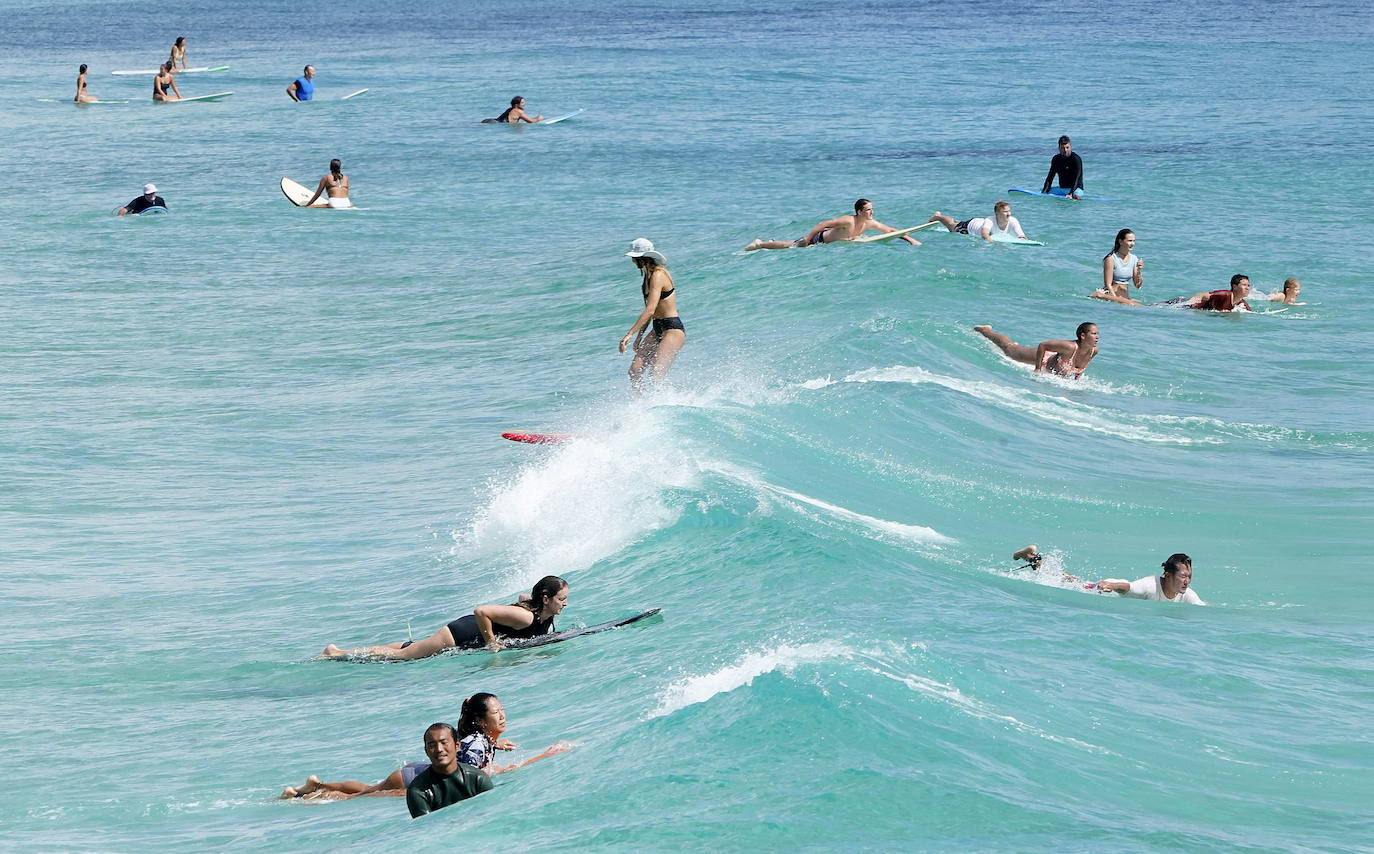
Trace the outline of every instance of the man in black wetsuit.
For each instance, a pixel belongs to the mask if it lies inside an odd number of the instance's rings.
[[[1080,199],[1083,191],[1083,164],[1080,156],[1072,151],[1071,139],[1067,136],[1061,136],[1058,141],[1059,153],[1053,156],[1041,193],[1051,193],[1052,179],[1058,178],[1058,190],[1053,194],[1066,196],[1076,199]]]
[[[117,215],[122,216],[129,214],[138,214],[151,207],[161,207],[166,208],[166,203],[157,193],[157,189],[153,183],[144,184],[144,194],[136,198],[118,211]]]
[[[412,819],[493,789],[493,785],[488,774],[476,768],[458,762],[458,740],[454,728],[448,723],[434,723],[426,730],[424,736],[424,750],[432,765],[415,777],[406,789],[406,803]]]

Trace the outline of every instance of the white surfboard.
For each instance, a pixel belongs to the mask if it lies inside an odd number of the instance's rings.
[[[314,191],[287,177],[283,177],[280,182],[280,186],[284,195],[297,207],[304,207],[309,199],[314,195]],[[329,208],[327,197],[323,193],[310,208]]]
[[[585,109],[579,109],[569,113],[558,117],[542,120],[539,124],[549,125],[557,123],[579,115],[585,111]]]
[[[861,236],[852,240],[853,243],[880,243],[900,238],[910,233],[941,223],[935,222],[928,222],[917,226],[898,230],[891,232],[873,235]]]
[[[371,90],[367,88],[363,88],[342,97],[340,100],[347,100],[363,94]]]
[[[230,96],[235,93],[231,91],[199,96],[187,97],[165,101],[154,101],[154,103],[181,103],[197,101],[212,101],[221,99]]]
[[[174,70],[173,74],[182,74],[208,72],[214,72],[227,70],[231,67],[225,64],[224,66],[208,67],[197,67]],[[151,70],[117,70],[110,72],[114,75],[154,75],[159,73],[160,69],[153,69]]]
[[[53,103],[62,102],[73,104],[80,106],[88,104],[128,104],[129,100],[91,100],[78,102],[72,99],[54,99],[42,98],[44,99],[37,99],[41,102]]]

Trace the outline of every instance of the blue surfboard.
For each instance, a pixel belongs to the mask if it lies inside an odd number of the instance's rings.
[[[152,214],[165,214],[169,213],[168,208],[161,206],[152,206],[145,209],[137,214],[141,216]]]
[[[1011,188],[1007,192],[1043,197],[1049,197],[1063,199],[1069,199],[1067,193],[1056,193],[1054,192],[1046,193],[1018,188]],[[1098,201],[1113,201],[1112,199],[1097,197],[1082,196],[1079,200]]]

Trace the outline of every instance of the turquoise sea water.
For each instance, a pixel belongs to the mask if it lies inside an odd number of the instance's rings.
[[[136,2],[0,2],[0,115],[11,182],[0,276],[0,550],[7,573],[0,614],[10,645],[0,670],[0,767],[10,784],[0,812],[0,847],[23,850],[447,850],[1253,851],[1368,851],[1374,836],[1374,654],[1368,560],[1374,526],[1369,265],[1371,18],[1347,4],[1019,4],[467,3],[234,3],[183,9]],[[317,804],[273,800],[309,774],[371,782],[421,755],[421,731],[479,689],[502,696],[520,759],[561,738],[578,747],[498,780],[495,792],[416,823],[396,798]],[[422,637],[480,602],[504,601],[548,572],[571,582],[564,628],[663,607],[661,619],[536,652],[451,656],[398,666],[312,662],[321,647]],[[1009,187],[1038,187],[1059,133],[1072,134],[1097,204],[1009,196],[1036,248],[999,247],[922,231],[924,243],[740,254],[753,237],[795,237],[866,195],[888,225],[984,214]],[[640,235],[668,255],[689,339],[665,389],[631,398],[616,343],[640,310],[638,275],[622,253]],[[1136,230],[1149,300],[1213,289],[1243,271],[1266,293],[1299,276],[1305,305],[1244,318],[1114,306],[1087,299],[1120,227]],[[1025,343],[1069,336],[1083,319],[1101,325],[1101,354],[1082,383],[1032,377],[970,331],[985,322]],[[1147,576],[1173,551],[1191,553],[1205,609],[1101,597],[1057,580],[1059,566],[1089,578]],[[219,103],[153,106],[148,81],[107,72],[154,65],[176,35],[188,36],[191,62],[232,68],[180,80],[184,95],[234,90]],[[362,212],[302,211],[281,198],[280,176],[311,185],[340,156]],[[554,128],[479,126],[518,93],[544,115],[588,111]],[[158,184],[171,216],[112,218],[146,180]],[[546,449],[501,441],[507,428],[578,432],[581,442]],[[281,91],[307,61],[318,65],[317,102],[296,106]],[[1011,570],[1010,552],[1033,541],[1054,558],[1039,576]],[[79,108],[65,102],[82,61],[95,96],[136,101]]]

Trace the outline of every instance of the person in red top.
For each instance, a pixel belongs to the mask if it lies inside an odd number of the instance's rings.
[[[1186,298],[1176,298],[1165,303],[1169,305],[1182,305],[1186,308],[1215,311],[1230,311],[1235,310],[1252,311],[1246,299],[1250,291],[1250,280],[1244,273],[1231,276],[1230,288],[1208,292],[1201,292]]]

